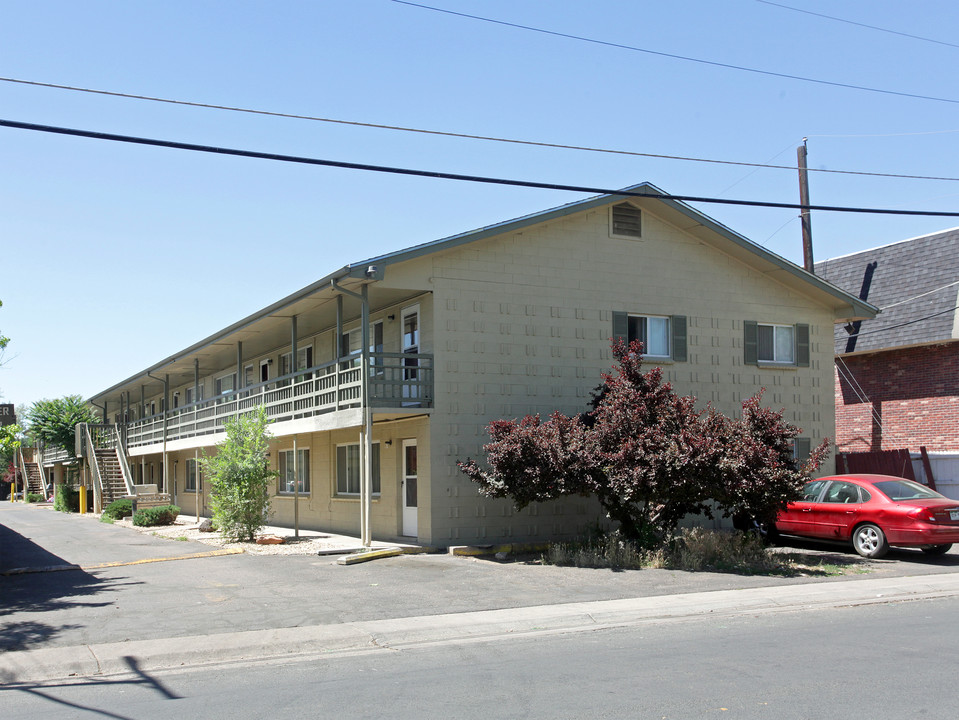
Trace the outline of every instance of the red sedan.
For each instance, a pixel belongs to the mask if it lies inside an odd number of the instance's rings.
[[[878,558],[886,554],[890,546],[918,547],[929,555],[939,555],[948,551],[953,543],[959,542],[959,501],[952,500],[914,481],[883,475],[860,474],[827,477],[809,482],[805,486],[802,499],[790,503],[777,517],[775,526],[778,533],[813,538],[851,541],[856,552],[867,558]]]

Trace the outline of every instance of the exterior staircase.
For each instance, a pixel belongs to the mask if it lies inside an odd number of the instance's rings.
[[[128,492],[123,476],[116,448],[108,449],[96,449],[95,454],[103,489],[103,497],[102,501],[104,507],[115,500],[127,496]]]
[[[27,494],[32,493],[39,494],[46,498],[46,492],[44,476],[39,464],[35,462],[24,462],[23,466],[26,472],[26,480],[25,489]]]

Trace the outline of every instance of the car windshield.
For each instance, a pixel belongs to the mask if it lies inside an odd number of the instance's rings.
[[[893,501],[904,500],[942,498],[942,495],[916,482],[904,479],[898,480],[881,481],[873,483],[881,492]]]

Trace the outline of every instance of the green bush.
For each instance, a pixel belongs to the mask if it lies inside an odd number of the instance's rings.
[[[46,499],[43,494],[37,493],[28,493],[25,498],[26,503],[31,503],[42,502]]]
[[[161,506],[138,509],[132,516],[132,522],[134,526],[144,527],[164,525],[173,525],[181,509],[174,505],[167,505]]]
[[[101,519],[106,518],[113,520],[118,520],[133,515],[132,502],[131,498],[122,498],[112,502],[103,510]]]
[[[54,505],[55,510],[63,512],[79,512],[79,491],[75,488],[65,483],[61,483],[56,486]]]

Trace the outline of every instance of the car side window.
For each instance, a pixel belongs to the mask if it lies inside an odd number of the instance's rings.
[[[807,483],[804,487],[801,500],[808,502],[816,502],[826,481],[820,480]]]
[[[851,483],[842,481],[832,481],[825,494],[822,502],[831,503],[859,503],[859,487]]]

